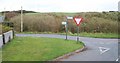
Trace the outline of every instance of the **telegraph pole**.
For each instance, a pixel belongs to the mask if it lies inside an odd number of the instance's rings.
[[[22,5],[21,8],[21,32],[23,32],[23,14]]]
[[[5,18],[5,7],[4,9],[4,20]]]

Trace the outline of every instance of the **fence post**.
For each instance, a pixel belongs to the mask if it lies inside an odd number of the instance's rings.
[[[13,28],[12,30],[13,35],[13,39],[14,39],[15,33]]]
[[[5,38],[4,34],[2,34],[3,42],[4,45],[5,43]]]

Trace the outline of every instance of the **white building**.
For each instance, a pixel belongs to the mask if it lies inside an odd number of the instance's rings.
[[[0,22],[3,22],[4,21],[4,17],[2,16],[0,16]]]

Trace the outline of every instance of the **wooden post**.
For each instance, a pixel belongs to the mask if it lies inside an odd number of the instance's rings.
[[[21,8],[21,32],[23,32],[23,14],[22,5]]]

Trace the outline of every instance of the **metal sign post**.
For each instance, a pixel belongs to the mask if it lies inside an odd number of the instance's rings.
[[[62,22],[62,26],[63,24],[65,26],[66,38],[67,41],[67,19],[66,22]]]
[[[66,19],[66,39],[67,41],[67,37],[68,27],[68,19],[73,19],[73,17],[69,16],[67,16]]]
[[[77,26],[77,44],[79,41],[79,26]]]
[[[79,26],[82,21],[82,18],[80,17],[74,17],[74,20],[77,26],[77,44],[79,41]]]
[[[67,41],[67,36],[68,26],[68,22],[66,18],[66,23],[65,27],[66,31],[66,39]]]

